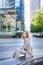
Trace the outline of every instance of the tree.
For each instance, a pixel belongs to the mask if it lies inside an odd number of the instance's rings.
[[[38,9],[32,19],[31,28],[31,32],[42,32],[43,30],[43,11],[42,13],[41,8],[39,11]]]

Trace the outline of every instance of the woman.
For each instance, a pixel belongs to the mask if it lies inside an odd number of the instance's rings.
[[[13,59],[15,57],[19,57],[20,52],[21,54],[25,54],[25,57],[28,58],[32,58],[33,57],[32,50],[29,37],[29,34],[26,30],[23,34],[24,43],[22,47],[19,49],[15,51],[14,50]]]
[[[23,49],[26,53],[26,58],[34,57],[33,56],[32,52],[33,54],[30,42],[29,33],[27,31],[23,33],[24,44],[23,45],[21,48],[22,51]]]

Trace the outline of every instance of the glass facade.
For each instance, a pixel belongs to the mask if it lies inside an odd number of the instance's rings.
[[[15,9],[15,0],[7,0],[7,2],[6,3],[8,8],[11,9]]]
[[[11,9],[15,9],[16,11],[16,27],[17,29],[15,30],[24,30],[24,0],[7,0],[9,4],[9,6]],[[19,26],[18,28],[18,24],[19,22]]]
[[[14,35],[14,33],[16,29],[16,14],[15,10],[8,10],[4,8],[2,11],[0,8],[0,36],[1,36],[5,35],[3,36],[9,35],[10,36]]]
[[[0,33],[1,37],[3,35],[9,35],[7,34],[11,35],[14,33],[12,32],[19,31],[23,31],[24,29],[24,1],[22,0],[0,0],[1,4],[0,5]],[[18,25],[19,25],[19,26],[18,27]]]
[[[0,31],[3,32],[10,32],[16,29],[16,22],[15,13],[14,11],[12,15],[11,9],[10,11],[7,11],[6,9],[6,13],[4,9],[2,14],[1,12],[0,15],[0,24],[1,22],[0,27]]]
[[[19,21],[23,21],[24,19],[24,1],[22,0],[19,1],[19,6],[16,6],[16,7],[17,19]]]
[[[32,16],[35,14],[36,10],[38,10],[40,8],[41,2],[40,1],[42,0],[30,0],[30,17],[32,20]]]
[[[6,5],[6,0],[0,0],[0,8],[6,8],[7,4]]]
[[[14,5],[15,6],[14,4],[16,3],[11,0],[1,0],[0,9],[0,37],[3,37],[4,34],[4,36],[9,35],[9,36],[14,35],[14,33],[16,29],[16,10],[12,8],[14,7],[15,9]],[[11,1],[11,2],[10,3],[10,1]],[[11,6],[10,7],[10,5],[11,5]]]
[[[18,24],[19,22],[19,28],[18,26],[16,27],[20,30],[24,30],[24,0],[15,0],[15,3],[16,7],[15,5],[17,17],[17,26]],[[18,1],[18,5],[17,3]],[[17,4],[17,5],[16,6],[16,4]],[[20,29],[20,27],[21,27],[21,28]]]
[[[20,0],[15,0],[15,8],[19,7],[20,5]]]

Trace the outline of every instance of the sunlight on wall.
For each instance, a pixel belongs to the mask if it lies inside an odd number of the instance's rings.
[[[24,0],[25,6],[24,4],[25,8],[24,11],[25,9],[25,17],[24,15],[25,19],[25,29],[26,31],[30,31],[30,0]]]

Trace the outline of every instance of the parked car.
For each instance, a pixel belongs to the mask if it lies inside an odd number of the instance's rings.
[[[43,32],[39,32],[37,33],[33,33],[33,36],[38,37],[43,37]]]
[[[15,37],[16,35],[16,38],[21,38],[21,37],[23,33],[24,32],[20,30],[15,32],[16,33]]]

